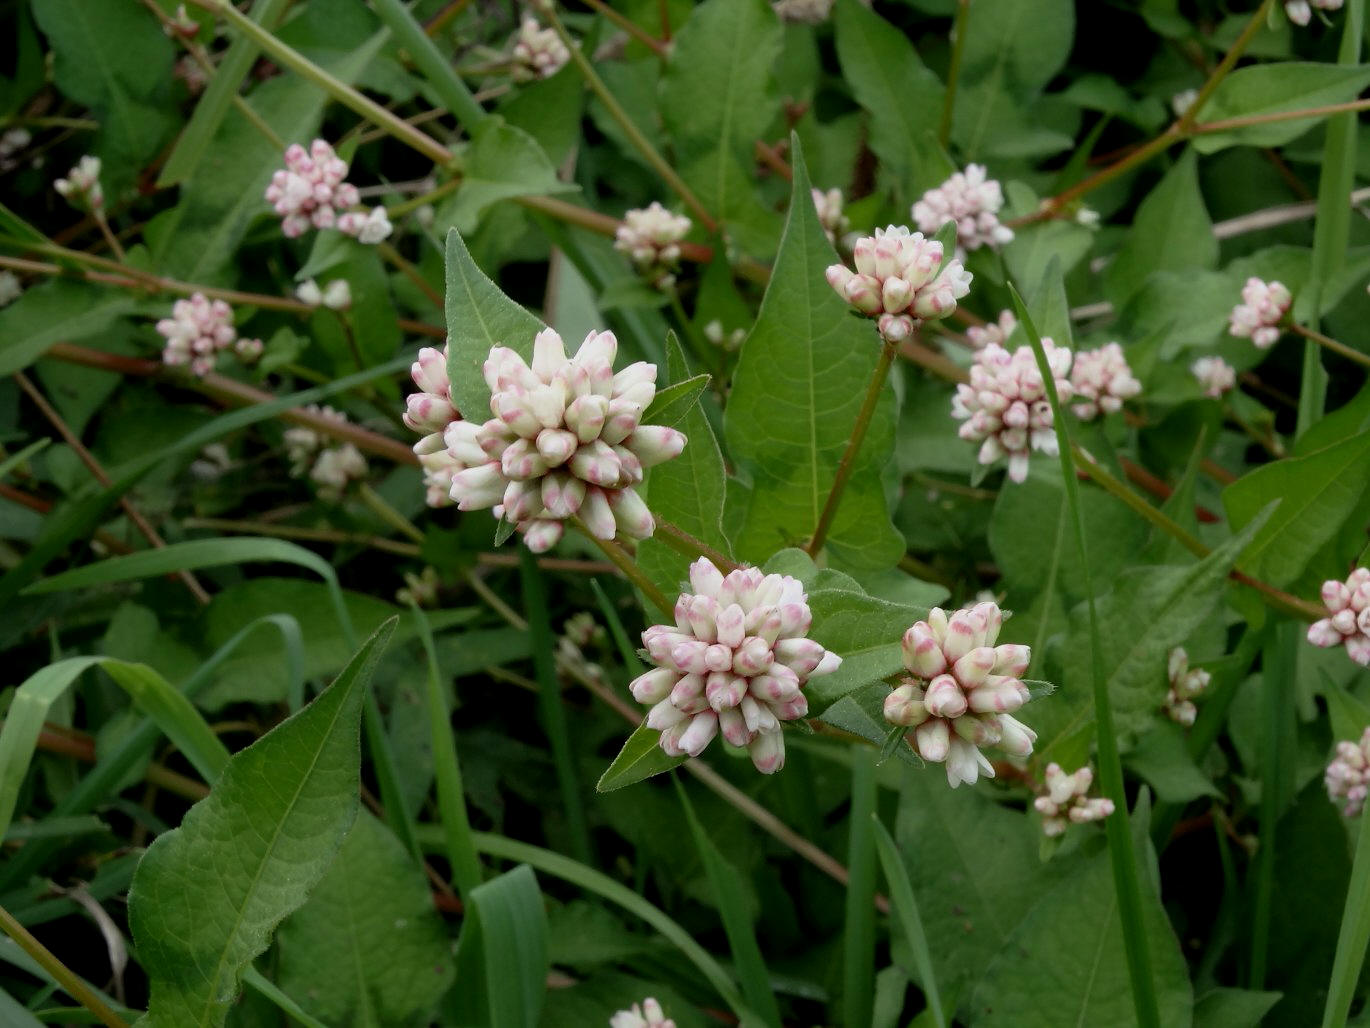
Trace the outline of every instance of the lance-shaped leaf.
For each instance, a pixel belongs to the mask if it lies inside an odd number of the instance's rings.
[[[180,827],[158,838],[143,857],[130,890],[129,920],[140,958],[150,982],[149,1028],[201,1028],[223,1024],[244,970],[269,944],[276,924],[303,904],[312,888],[325,875],[357,813],[360,764],[359,731],[363,694],[380,653],[394,626],[393,620],[382,626],[361,648],[335,682],[310,705],[232,758],[210,795],[188,812]]]

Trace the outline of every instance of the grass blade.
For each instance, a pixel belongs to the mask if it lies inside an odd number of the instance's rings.
[[[1370,941],[1370,815],[1362,812],[1350,881],[1342,918],[1322,1023],[1323,1028],[1338,1028],[1345,1025],[1365,960],[1367,945]]]
[[[769,974],[759,947],[736,869],[730,865],[701,826],[686,791],[677,777],[675,786],[716,900],[745,997],[766,1024],[779,1028],[781,1020]]]
[[[542,896],[532,869],[526,863],[472,890],[457,954],[457,978],[464,986],[457,991],[458,1023],[533,1027],[539,1023],[549,965],[547,927]]]
[[[51,443],[51,439],[45,437],[37,440],[3,461],[0,461],[0,478],[2,478],[21,463],[42,450]]]
[[[890,897],[916,964],[935,1028],[946,1028],[946,1020],[936,979],[928,942],[906,868],[895,842],[875,813],[872,817],[876,846],[881,864],[890,889]]]
[[[876,933],[874,900],[876,872],[874,838],[872,827],[876,805],[875,754],[864,747],[853,747],[850,827],[848,857],[849,880],[846,891],[845,924],[843,949],[844,983],[843,1000],[846,1026],[853,1028],[870,1024],[872,1015]]]
[[[431,630],[426,617],[416,605],[410,606],[427,659],[426,699],[431,732],[432,750],[438,807],[452,875],[462,896],[467,898],[473,889],[481,884],[482,874],[468,818],[462,778],[449,710],[441,686],[440,668]]]
[[[290,997],[253,967],[249,966],[243,976],[243,983],[276,1006],[296,1023],[308,1028],[328,1028],[324,1024],[311,1016]]]
[[[613,903],[649,924],[688,959],[739,1018],[745,1018],[750,1012],[725,969],[706,951],[702,948],[682,926],[637,893],[604,874],[561,854],[493,834],[475,833],[475,841],[479,850],[491,856],[526,863],[540,872],[563,880]]]
[[[1069,429],[1040,336],[1015,285],[1008,285],[1017,316],[1031,342],[1053,414],[1067,504],[1070,510],[1081,559],[1088,610],[1089,639],[1101,791],[1114,802],[1115,812],[1104,821],[1117,896],[1137,1020],[1143,1028],[1160,1028],[1159,1012],[1142,908],[1139,875],[1109,694],[1102,664],[1099,626]],[[1047,273],[1053,279],[1060,275],[1055,257]]]
[[[469,135],[475,127],[486,115],[456,71],[450,59],[441,52],[401,0],[373,0],[374,10],[430,84],[442,105],[453,115]]]
[[[551,744],[563,809],[570,832],[572,851],[583,862],[590,862],[591,848],[586,814],[555,666],[556,642],[551,629],[542,573],[532,553],[525,547],[520,547],[520,572],[537,682],[539,709],[543,726]]]

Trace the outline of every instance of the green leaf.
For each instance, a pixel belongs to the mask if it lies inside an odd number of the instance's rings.
[[[459,232],[469,235],[476,230],[481,214],[493,203],[514,197],[546,195],[576,191],[578,187],[561,181],[544,150],[528,133],[496,116],[484,118],[473,132],[460,187],[450,208],[444,212]]]
[[[1246,526],[1272,497],[1282,497],[1281,503],[1240,555],[1238,568],[1280,589],[1297,582],[1317,553],[1336,536],[1358,505],[1370,479],[1370,431],[1366,431],[1306,456],[1285,458],[1249,472],[1223,490],[1223,503],[1234,529]]]
[[[449,336],[448,353],[448,372],[452,387],[452,401],[465,418],[482,421],[489,410],[490,393],[481,372],[491,347],[507,346],[531,361],[534,337],[544,326],[542,322],[506,296],[476,265],[461,235],[453,228],[446,236],[446,319]]]
[[[597,782],[596,791],[602,793],[610,792],[636,783],[679,766],[686,758],[682,756],[673,757],[666,754],[659,745],[660,732],[648,728],[644,724],[638,726],[625,742],[619,753]]]
[[[146,665],[110,660],[100,665],[129,695],[137,705],[155,721],[206,782],[214,783],[230,760],[228,750],[185,695],[175,689],[158,673]]]
[[[687,445],[680,456],[650,470],[643,495],[650,508],[659,516],[726,554],[731,552],[731,545],[722,527],[726,489],[724,461],[708,418],[694,400],[677,424],[687,437]],[[639,566],[668,596],[675,594],[682,582],[686,580],[691,559],[658,539],[646,539],[638,546],[637,559]],[[706,375],[688,380],[684,354],[673,334],[667,340],[667,369],[670,381],[688,386]],[[648,411],[648,417],[656,409],[655,403]],[[680,385],[672,385],[667,391],[678,389]]]
[[[914,195],[941,182],[954,170],[936,142],[935,132],[943,101],[943,86],[923,63],[905,35],[857,0],[838,0],[834,13],[837,53],[845,77],[857,102],[870,114],[869,147],[907,191]]]
[[[1233,988],[1214,988],[1195,999],[1193,1028],[1259,1028],[1268,1012],[1281,998],[1280,992],[1266,992]]]
[[[759,208],[754,199],[754,147],[757,139],[766,138],[780,111],[781,101],[774,79],[774,67],[781,48],[781,27],[765,0],[706,0],[694,9],[673,40],[660,95],[660,117],[674,144],[677,169],[707,210],[724,221],[755,221]]]
[[[463,985],[455,994],[459,1009],[456,1026],[499,1025],[537,1025],[542,1006],[548,969],[547,928],[542,897],[532,868],[524,864],[472,890],[457,954],[458,979]]]
[[[714,899],[722,919],[745,999],[765,1024],[779,1028],[781,1018],[770,976],[758,944],[749,909],[748,898],[738,869],[728,862],[701,825],[683,786],[677,777],[675,784],[693,839],[701,857]]]
[[[1214,268],[1218,258],[1218,242],[1212,234],[1212,226],[1201,194],[1197,170],[1197,158],[1193,150],[1187,150],[1140,204],[1130,232],[1106,274],[1106,284],[1113,301],[1120,305],[1138,291],[1152,272]]]
[[[34,16],[52,48],[54,82],[68,99],[91,108],[100,124],[95,150],[105,161],[101,176],[122,186],[131,182],[137,169],[155,152],[172,126],[172,114],[165,95],[176,50],[155,19],[137,5],[118,3],[86,3],[79,0],[43,0],[32,5]]]
[[[1029,912],[985,970],[970,1002],[977,1027],[1056,1028],[1061,1025],[1133,1025],[1136,1017],[1109,859],[1101,854],[1077,866]],[[1154,970],[1153,985],[1162,1025],[1189,1024],[1193,999],[1184,957],[1159,898],[1148,891],[1143,894],[1143,921]]]
[[[902,636],[912,624],[928,615],[927,608],[907,606],[841,588],[810,588],[807,600],[814,619],[808,636],[842,657],[842,664],[836,671],[810,680],[805,689],[812,710],[821,711],[846,694],[903,669]]]
[[[709,385],[710,377],[706,374],[701,374],[659,390],[651,403],[644,413],[642,420],[643,424],[674,426],[679,424],[696,406],[700,396]]]
[[[209,796],[188,811],[180,827],[157,838],[139,863],[129,895],[129,920],[141,962],[150,979],[149,1028],[223,1025],[243,971],[268,946],[274,926],[304,903],[312,887],[323,877],[356,816],[360,766],[359,730],[363,693],[394,623],[387,623],[361,647],[334,684],[303,710],[233,757]]]
[[[0,311],[0,376],[7,376],[28,367],[57,342],[76,342],[85,338],[109,332],[118,318],[136,311],[139,305],[133,295],[76,282],[53,280],[29,289],[17,300]]]
[[[873,816],[876,846],[882,869],[889,886],[890,895],[898,922],[902,925],[905,941],[912,953],[935,1028],[944,1028],[947,1023],[937,983],[930,949],[915,895],[910,883],[910,876],[893,838],[877,816]]]
[[[308,901],[280,925],[277,938],[279,950],[278,981],[283,990],[324,1023],[372,1026],[407,1024],[431,1011],[450,984],[453,974],[451,948],[443,922],[436,912],[426,878],[391,831],[365,811],[357,817],[326,874],[309,895]]]
[[[1184,803],[1202,796],[1220,797],[1221,795],[1209,779],[1199,768],[1191,755],[1183,733],[1173,724],[1161,724],[1145,734],[1134,748],[1124,755],[1124,762],[1131,771],[1152,786],[1159,800],[1171,803]]]
[[[1217,121],[1240,117],[1258,116],[1325,106],[1354,100],[1370,82],[1370,68],[1322,63],[1288,61],[1255,65],[1234,70],[1218,87],[1203,108],[1202,121]],[[1208,154],[1235,145],[1266,147],[1280,146],[1300,136],[1324,117],[1305,118],[1274,122],[1197,135],[1193,139],[1193,146],[1199,153]]]
[[[879,356],[879,339],[872,322],[858,317],[826,283],[823,272],[838,260],[818,221],[798,139],[792,141],[793,191],[782,245],[756,323],[741,350],[725,417],[726,444],[739,472],[752,486],[735,540],[738,558],[761,563],[777,550],[808,538],[816,527]],[[892,452],[894,428],[893,386],[887,382],[859,453],[826,544],[834,564],[873,569],[888,567],[902,555],[905,544],[891,522],[879,474]]]
[[[1137,568],[1116,576],[1112,590],[1097,600],[1100,631],[1101,659],[1119,738],[1134,736],[1156,720],[1166,690],[1165,668],[1170,649],[1182,644],[1220,601],[1228,573],[1239,554],[1266,521],[1258,516],[1242,531],[1201,560],[1187,566],[1153,566]],[[1066,661],[1064,680],[1059,691],[1039,705],[1042,717],[1033,722],[1045,739],[1062,739],[1093,719],[1089,667],[1077,660]],[[1067,652],[1078,652],[1087,644],[1083,614],[1077,609],[1066,644]]]

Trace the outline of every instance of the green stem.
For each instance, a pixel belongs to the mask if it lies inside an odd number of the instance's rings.
[[[451,62],[439,49],[401,0],[373,0],[372,6],[383,23],[387,26],[432,87],[439,101],[443,103],[469,134],[486,116],[486,112],[481,108],[455,70]]]
[[[549,740],[556,769],[563,813],[569,826],[573,855],[583,863],[592,863],[592,852],[587,817],[556,669],[556,643],[551,628],[542,573],[533,554],[525,547],[520,547],[520,573],[538,690],[538,704],[542,723]]]
[[[12,939],[52,977],[66,993],[95,1015],[107,1028],[128,1028],[127,1023],[57,957],[49,950],[4,908],[0,906],[0,928]]]
[[[1217,120],[1198,124],[1191,127],[1189,131],[1193,134],[1214,133],[1258,125],[1308,118],[1318,118],[1343,113],[1352,113],[1370,109],[1370,99],[1309,108]]]
[[[600,539],[592,534],[577,518],[574,523],[637,588],[664,614],[669,618],[674,616],[674,605],[658,587],[653,583],[624,550],[613,541]]]
[[[846,448],[840,461],[828,496],[811,539],[805,550],[814,557],[821,549],[832,526],[846,485],[854,469],[855,461],[884,388],[892,362],[898,348],[896,343],[883,339],[881,351]]]
[[[439,165],[447,166],[455,160],[454,154],[435,139],[420,131],[331,74],[240,12],[226,0],[190,0],[197,6],[221,17],[275,60],[318,86],[332,97]]]
[[[958,7],[953,29],[953,46],[947,76],[943,107],[938,133],[939,142],[945,149],[948,145],[953,121],[955,100],[967,29],[971,0],[958,0]]]
[[[1054,377],[1039,335],[1016,288],[1010,283],[1009,290],[1019,318],[1032,344],[1053,414],[1067,501],[1074,524],[1088,608],[1091,671],[1101,792],[1114,802],[1114,813],[1104,821],[1137,1020],[1143,1028],[1159,1028],[1160,1024],[1136,856],[1134,850],[1124,782],[1107,680],[1102,664],[1102,647],[1085,530],[1068,426],[1057,392]]]
[[[1240,35],[1201,88],[1195,99],[1188,107],[1178,120],[1177,125],[1181,131],[1186,133],[1194,127],[1194,118],[1226,77],[1247,47],[1266,22],[1273,0],[1264,0],[1253,14]]]
[[[693,558],[704,557],[708,559],[721,571],[726,573],[742,566],[715,548],[682,529],[673,523],[658,516],[654,516],[656,526],[654,536],[662,541],[682,555]]]
[[[1286,327],[1291,331],[1309,341],[1347,359],[1370,368],[1370,356],[1354,349],[1320,332],[1291,321]]]
[[[423,532],[375,491],[367,482],[361,482],[358,487],[358,495],[369,508],[387,524],[418,544],[424,543],[426,537]]]
[[[629,141],[663,180],[688,206],[709,233],[717,231],[717,222],[685,182],[648,140],[599,76],[590,61],[571,37],[549,4],[542,12],[569,52],[590,89],[621,128]]]

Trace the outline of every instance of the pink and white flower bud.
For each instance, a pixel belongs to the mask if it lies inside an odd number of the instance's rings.
[[[260,340],[239,340],[233,322],[233,311],[224,300],[210,300],[197,291],[188,298],[177,300],[172,307],[172,316],[158,321],[155,328],[166,340],[162,356],[163,362],[170,366],[188,365],[195,375],[202,376],[212,371],[219,354],[232,346],[245,362],[251,362],[260,356],[263,347]]]
[[[957,172],[939,186],[925,192],[920,200],[913,205],[911,213],[921,232],[933,237],[949,221],[957,223],[957,245],[960,254],[983,247],[1000,248],[1014,238],[1013,231],[999,222],[998,213],[1005,202],[999,181],[988,178],[984,165],[969,164],[963,172]]]
[[[689,233],[692,223],[688,217],[672,213],[654,200],[648,208],[629,210],[616,230],[614,248],[630,256],[640,273],[657,288],[668,289],[673,285],[681,251],[679,243]]]
[[[667,754],[698,753],[717,730],[733,745],[748,746],[757,769],[771,774],[783,765],[784,748],[781,722],[807,716],[808,704],[802,690],[810,676],[835,670],[841,659],[803,636],[811,619],[802,584],[788,576],[764,575],[756,568],[738,568],[725,575],[705,557],[690,566],[691,593],[681,594],[675,606],[675,625],[654,625],[642,633],[643,646],[658,670],[637,678],[630,688],[656,703],[648,717],[648,726],[663,733],[659,744]],[[681,716],[700,716],[705,709],[714,720],[712,730],[688,728],[681,727]],[[768,635],[749,630],[748,626],[767,625],[773,634]]]
[[[76,209],[88,211],[98,215],[104,211],[104,196],[100,181],[101,167],[101,159],[91,155],[83,155],[66,177],[55,180],[54,189]]]
[[[537,19],[531,16],[525,16],[514,39],[511,57],[511,71],[515,80],[524,81],[551,77],[571,59],[570,51],[554,29],[541,27]]]
[[[1292,303],[1292,295],[1286,286],[1277,281],[1266,282],[1254,276],[1248,279],[1242,290],[1242,302],[1233,308],[1229,317],[1229,331],[1232,336],[1250,338],[1259,349],[1269,349],[1278,339],[1281,333],[1280,327]]]
[[[1061,836],[1071,822],[1077,824],[1100,820],[1114,813],[1113,802],[1106,798],[1089,798],[1087,794],[1093,780],[1092,770],[1086,765],[1072,774],[1067,774],[1053,761],[1046,769],[1043,783],[1034,802],[1034,807],[1042,816],[1043,833],[1049,837]]]
[[[972,278],[957,259],[944,260],[941,245],[919,233],[912,233],[905,227],[891,225],[857,241],[854,246],[855,273],[843,265],[829,266],[825,276],[833,289],[860,312],[879,319],[881,333],[892,342],[900,341],[913,331],[916,320],[946,317],[955,309],[956,301],[968,293]]]
[[[1325,648],[1341,645],[1345,647],[1348,657],[1361,666],[1370,667],[1370,616],[1365,616],[1365,612],[1370,609],[1370,569],[1356,568],[1343,583],[1332,579],[1323,583],[1321,597],[1329,616],[1312,624],[1307,631],[1307,640],[1314,645]]]
[[[676,1022],[664,1015],[663,1008],[654,998],[648,997],[639,1004],[634,1003],[631,1008],[618,1011],[610,1019],[608,1028],[676,1028]]]
[[[942,608],[932,608],[926,620],[915,623],[903,636],[902,649],[908,674],[885,700],[884,715],[891,724],[912,728],[911,745],[927,761],[947,761],[948,784],[974,783],[981,773],[993,778],[993,765],[979,753],[979,747],[996,746],[1015,758],[1031,754],[1036,734],[1009,715],[1029,700],[1029,689],[1017,676],[1025,672],[1031,660],[1029,647],[1011,644],[995,647],[1004,616],[996,603],[986,600],[948,615]]]
[[[1017,326],[1017,321],[1011,310],[1003,310],[995,322],[988,322],[983,325],[968,327],[966,334],[974,350],[983,349],[992,343],[1002,348]]]
[[[1122,409],[1124,401],[1139,395],[1142,385],[1134,376],[1120,346],[1115,342],[1095,350],[1077,352],[1072,366],[1070,379],[1073,393],[1080,402],[1073,404],[1072,411],[1083,420],[1091,420],[1101,414],[1116,413]]]
[[[1335,755],[1326,770],[1324,779],[1329,798],[1335,803],[1341,802],[1343,815],[1349,818],[1361,815],[1367,794],[1370,790],[1370,728],[1366,728],[1358,742],[1342,741],[1336,744]]]
[[[836,245],[838,238],[849,230],[849,219],[843,214],[844,198],[842,190],[835,188],[824,191],[814,188],[811,193],[820,224],[830,243]]]
[[[1191,366],[1190,371],[1198,381],[1206,396],[1218,399],[1236,386],[1236,371],[1220,357],[1209,356],[1197,359]]]

